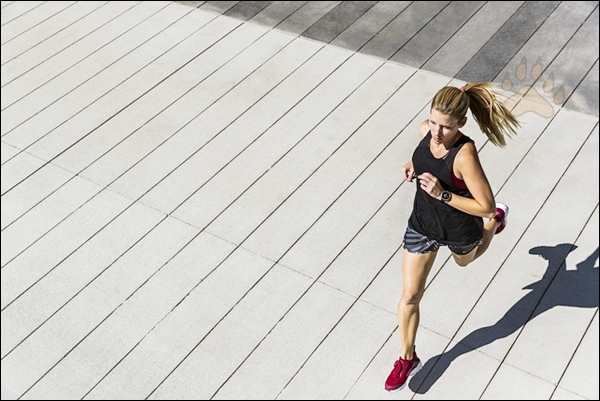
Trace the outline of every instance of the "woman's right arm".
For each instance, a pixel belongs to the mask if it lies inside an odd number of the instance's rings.
[[[419,128],[418,130],[421,138],[423,138],[426,136],[430,129],[429,126],[429,120],[427,119],[420,123]]]
[[[411,160],[403,166],[401,170],[404,180],[409,181],[407,182],[412,182],[412,181],[414,177],[414,170],[413,165]]]
[[[408,161],[401,169],[403,177],[407,182],[412,182],[415,175],[412,160]],[[427,119],[421,122],[419,126],[418,131],[422,139],[429,131],[429,120]]]

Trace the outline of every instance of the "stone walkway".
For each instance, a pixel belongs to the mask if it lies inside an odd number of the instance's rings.
[[[598,313],[599,177],[598,110],[598,2],[332,2],[2,1],[2,145],[1,150],[2,252],[1,257],[2,399],[598,399],[599,355]],[[466,269],[459,268],[442,248],[433,268],[423,303],[417,348],[425,367],[401,393],[387,393],[382,386],[399,352],[395,312],[401,286],[401,243],[415,188],[401,180],[399,171],[418,142],[417,125],[428,116],[430,98],[443,85],[461,85],[480,77],[493,80],[503,89],[523,128],[502,150],[488,143],[471,118],[464,131],[474,139],[497,200],[510,205],[509,227],[495,238],[487,254]]]

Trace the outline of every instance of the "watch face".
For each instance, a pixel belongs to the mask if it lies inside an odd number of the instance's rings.
[[[450,199],[450,192],[446,191],[443,191],[441,194],[441,199],[445,201],[451,200]]]

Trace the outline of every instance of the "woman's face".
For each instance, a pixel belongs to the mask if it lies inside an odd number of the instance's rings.
[[[459,129],[463,127],[466,122],[466,117],[460,120],[446,114],[444,114],[435,109],[432,108],[429,119],[429,126],[432,136],[432,141],[436,144],[444,144],[452,142],[453,138],[458,134]]]

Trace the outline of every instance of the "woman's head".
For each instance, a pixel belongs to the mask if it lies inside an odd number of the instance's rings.
[[[471,83],[459,88],[448,86],[444,87],[437,92],[433,99],[431,109],[447,115],[451,116],[457,120],[463,120],[469,108],[473,116],[482,131],[488,138],[494,144],[502,147],[506,145],[505,135],[511,137],[516,135],[516,128],[521,126],[514,116],[499,100],[492,83]]]
[[[431,108],[436,110],[441,113],[454,117],[456,120],[460,120],[465,117],[469,107],[469,97],[464,95],[464,90],[450,86],[446,86],[439,90],[434,97]]]
[[[466,116],[461,119],[457,119],[452,115],[444,113],[434,108],[430,111],[430,116],[428,120],[429,129],[432,136],[432,141],[436,144],[449,143],[453,143],[453,139],[462,127],[465,125],[467,118]]]

